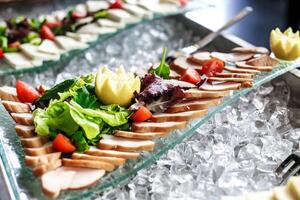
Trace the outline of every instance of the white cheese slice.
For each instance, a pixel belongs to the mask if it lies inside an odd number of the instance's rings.
[[[139,0],[124,0],[125,3],[133,4],[137,4]]]
[[[122,22],[126,24],[130,24],[139,22],[140,20],[141,22],[141,18],[137,17],[138,16],[134,16],[128,13],[127,11],[119,9],[112,9],[108,10],[108,18],[109,18],[115,21]]]
[[[169,3],[174,4],[178,6],[180,6],[180,4],[179,0],[160,0],[160,3]]]
[[[93,34],[97,34],[99,35],[113,33],[117,31],[117,29],[116,28],[106,27],[101,27],[96,23],[90,23],[92,24],[88,24],[83,26],[77,30],[77,33]]]
[[[259,192],[251,193],[247,195],[246,196],[246,200],[273,200],[273,193],[270,191],[262,191],[264,192]]]
[[[113,21],[109,19],[98,19],[97,22],[99,26],[103,27],[107,27],[118,28],[118,29],[126,27],[125,26],[125,24],[126,23]]]
[[[102,1],[90,0],[86,2],[87,11],[90,12],[96,12],[102,9],[108,9],[110,5],[107,1]]]
[[[55,41],[59,46],[68,51],[76,49],[83,49],[88,47],[88,45],[86,43],[80,42],[70,37],[64,36],[56,36]]]
[[[137,5],[129,4],[123,4],[123,9],[130,13],[131,14],[136,16],[140,18],[152,19],[153,17],[153,12],[145,9]]]
[[[84,4],[77,4],[75,7],[75,11],[81,13],[86,14],[87,12],[87,6]]]
[[[279,186],[281,187],[276,187],[273,189],[273,193],[274,197],[272,198],[279,200],[294,200],[293,196],[289,190],[288,187],[284,186]]]
[[[55,16],[53,15],[46,15],[45,18],[48,22],[56,22],[57,21]]]
[[[59,10],[52,13],[53,17],[54,16],[56,20],[61,21],[62,21],[65,16],[66,18],[66,11],[64,10]]]
[[[93,17],[91,16],[83,18],[77,20],[75,24],[75,25],[79,26],[78,25],[86,24],[89,23],[93,21]]]
[[[159,4],[149,1],[144,1],[137,4],[142,7],[144,7],[143,8],[153,12],[156,13],[163,15],[172,14],[178,12],[178,8],[179,9],[177,5],[169,3],[159,3]]]
[[[87,43],[88,42],[93,42],[97,40],[98,39],[98,35],[93,34],[77,33],[71,32],[67,32],[66,35],[67,36],[72,38],[81,42]]]
[[[21,50],[24,54],[32,59],[39,59],[44,61],[53,60],[59,60],[60,56],[59,54],[51,54],[40,52],[38,50],[38,46],[30,44],[31,43],[26,43],[21,45]]]
[[[27,57],[23,54],[18,52],[13,52],[11,53],[6,53],[4,54],[4,58],[7,63],[13,67],[17,69],[24,68],[33,67],[34,65],[31,61],[31,59]]]
[[[64,53],[66,51],[61,48],[54,42],[50,40],[44,39],[46,40],[43,40],[41,44],[38,48],[38,51],[41,52],[55,55]]]

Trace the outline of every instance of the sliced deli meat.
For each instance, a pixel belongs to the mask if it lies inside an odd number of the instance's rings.
[[[78,168],[72,167],[60,167],[55,170],[46,173],[41,176],[41,180],[43,192],[48,196],[53,198],[57,197],[60,193],[61,190],[74,189],[81,189],[86,188],[93,185],[94,184],[105,174],[105,170],[97,169]]]
[[[62,166],[62,160],[60,159],[56,160],[53,160],[55,161],[46,164],[42,164],[37,166],[33,168],[33,174],[36,176],[40,176],[59,167]]]
[[[168,113],[154,114],[150,120],[154,122],[176,122],[187,121],[191,119],[198,118],[196,117],[201,117],[206,114],[207,114],[207,109],[203,109],[201,110],[197,110],[181,112],[173,113]]]
[[[247,53],[262,54],[268,54],[270,53],[268,49],[264,47],[236,47],[232,49],[232,52],[243,53]]]
[[[110,171],[114,170],[115,166],[112,164],[107,162],[96,160],[85,160],[73,159],[63,158],[62,160],[63,166],[72,167],[92,168],[95,169],[104,169],[106,171]]]
[[[11,113],[11,115],[15,121],[17,123],[25,125],[32,125],[33,123],[33,117],[31,113]]]
[[[41,147],[35,148],[24,148],[25,154],[29,156],[39,156],[51,153],[55,152],[54,151],[52,146],[52,142],[49,142],[45,144]]]
[[[36,137],[26,138],[22,138],[20,139],[21,141],[22,146],[26,148],[34,148],[41,147],[48,142],[48,138],[46,137],[34,136]]]
[[[221,60],[225,62],[231,62],[244,61],[252,58],[255,55],[252,53],[246,53],[248,54],[242,53],[226,53],[216,52],[212,52],[211,55],[212,58],[216,58]]]
[[[139,154],[138,152],[126,152],[111,150],[104,150],[95,148],[91,148],[85,152],[87,154],[97,156],[104,156],[115,157],[127,159],[134,160],[138,158]]]
[[[205,62],[211,59],[210,52],[198,52],[194,54],[192,54],[189,58],[188,56],[188,61],[201,65]]]
[[[208,77],[207,80],[209,83],[214,82],[236,82],[240,83],[245,82],[251,82],[254,80],[250,78],[244,78],[228,77]]]
[[[252,78],[253,76],[253,74],[241,73],[234,73],[226,71],[224,71],[220,73],[218,71],[215,75],[215,77],[219,77],[226,78],[224,77],[239,78]]]
[[[206,83],[200,86],[199,88],[202,90],[212,91],[216,91],[233,90],[237,90],[241,88],[242,86],[242,84],[241,83],[231,82],[223,82],[225,83],[213,84],[214,85],[207,83]]]
[[[24,125],[20,124],[16,124],[15,127],[15,129],[19,137],[26,138],[30,138],[35,136],[36,135],[34,131],[35,131],[35,127],[33,126]]]
[[[228,96],[231,94],[230,91],[226,90],[222,91],[207,91],[196,89],[189,89],[184,91],[184,97],[187,99],[195,99],[212,98],[216,98]]]
[[[148,140],[155,139],[155,138],[167,136],[170,133],[166,132],[150,132],[140,133],[136,132],[124,131],[116,130],[118,131],[115,131],[114,135],[119,137],[128,138],[143,140]]]
[[[221,101],[221,99],[219,98],[207,98],[209,99],[205,99],[187,100],[183,101],[168,108],[167,112],[174,113],[188,111],[195,110],[199,110],[206,109],[211,106],[215,106],[219,104]]]
[[[141,122],[139,123],[133,123],[132,126],[132,130],[135,132],[169,132],[175,129],[179,129],[187,127],[186,126],[186,122]]]
[[[278,64],[278,60],[275,59],[270,57],[269,55],[262,55],[264,56],[260,56],[256,58],[251,59],[246,62],[246,64],[254,66],[270,66],[274,67],[275,66]]]
[[[104,135],[102,139],[99,141],[98,146],[100,149],[111,150],[123,151],[127,152],[142,151],[152,151],[154,148],[155,144],[153,141],[149,140],[141,140],[125,138],[109,135]]]
[[[72,155],[72,159],[90,160],[101,161],[107,162],[113,164],[115,166],[120,166],[124,164],[126,160],[123,158],[113,157],[97,156],[85,154],[79,153],[73,153]]]
[[[30,108],[29,104],[19,102],[3,100],[2,103],[6,110],[10,112],[17,113],[26,113],[31,112],[31,108]]]
[[[224,69],[225,70],[235,73],[240,73],[255,74],[260,73],[260,71],[256,69],[243,68],[239,68],[231,66],[225,66]]]
[[[273,67],[271,66],[254,66],[247,64],[245,63],[247,62],[236,62],[236,64],[237,68],[248,69],[256,70],[266,72],[272,71]]]
[[[173,70],[179,74],[180,74],[184,73],[186,69],[190,67],[195,69],[199,71],[201,70],[201,65],[195,64],[192,63],[188,61],[186,57],[179,57],[177,58],[172,62],[170,66],[172,70]]]
[[[25,164],[28,166],[34,167],[38,166],[42,164],[47,164],[55,162],[55,161],[60,159],[61,155],[61,153],[59,152],[54,152],[56,153],[51,153],[39,156],[25,156]]]
[[[16,88],[11,87],[7,86],[3,86],[1,87],[0,88],[0,99],[3,100],[18,102],[19,102],[19,100],[17,96]]]

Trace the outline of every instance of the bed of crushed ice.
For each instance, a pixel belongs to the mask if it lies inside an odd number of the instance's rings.
[[[273,85],[269,83],[264,85],[241,98],[236,102],[219,113],[211,120],[198,129],[198,133],[176,146],[149,168],[141,171],[135,176],[129,184],[106,192],[98,199],[150,199],[154,200],[177,199],[202,199],[217,200],[223,195],[240,195],[250,191],[257,191],[268,190],[278,183],[274,171],[280,162],[286,158],[293,150],[299,148],[300,129],[294,129],[291,125],[289,117],[293,120],[293,112],[298,111],[287,106],[290,93],[288,86],[284,81],[274,81]]]
[[[293,149],[298,148],[297,142],[300,138],[300,129],[293,129],[288,118],[290,111],[287,105],[289,97],[289,89],[283,81],[274,83],[275,87],[270,84],[265,85],[243,97],[233,105],[228,107],[202,126],[195,135],[170,151],[149,168],[141,171],[127,184],[115,189],[108,190],[99,199],[213,199],[218,199],[224,194],[228,195],[241,194],[248,191],[265,190],[275,185],[277,181],[273,171],[280,162],[291,153]],[[156,20],[150,23],[141,24],[114,37],[68,63],[63,63],[59,66],[41,73],[23,75],[18,78],[33,84],[38,84],[42,83],[49,86],[68,78],[97,71],[98,67],[104,65],[116,67],[121,63],[127,68],[135,69],[139,66],[146,66],[150,62],[157,60],[161,54],[163,46],[169,49],[177,49],[200,39],[192,30],[186,28],[184,24],[176,19],[172,19]],[[16,77],[12,76],[0,77],[0,85],[14,85]]]

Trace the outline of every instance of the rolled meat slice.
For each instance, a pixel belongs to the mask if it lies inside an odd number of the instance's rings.
[[[186,100],[177,104],[174,105],[168,108],[167,112],[174,113],[187,111],[196,110],[206,109],[211,106],[215,106],[219,104],[221,100],[220,98],[210,98],[208,99],[204,99],[190,100]]]
[[[225,70],[235,73],[242,73],[251,74],[255,74],[260,73],[260,71],[255,69],[241,68],[239,68],[231,66],[225,66],[224,69]]]
[[[25,164],[28,166],[35,167],[42,164],[48,164],[60,159],[61,153],[59,152],[54,152],[56,153],[51,153],[39,156],[25,156]]]
[[[72,155],[72,159],[90,160],[101,161],[107,162],[113,164],[115,166],[120,166],[124,164],[126,160],[122,158],[113,157],[97,156],[90,155],[86,154],[78,153],[73,153]]]
[[[203,63],[211,59],[210,52],[198,52],[194,54],[192,54],[189,58],[188,56],[188,60],[189,62],[197,64],[201,66]]]
[[[30,138],[35,136],[35,134],[34,130],[35,130],[34,126],[30,126],[18,124],[16,124],[15,127],[15,129],[19,137],[26,138]]]
[[[272,58],[268,55],[264,55],[262,56],[248,60],[246,63],[246,64],[254,66],[271,66],[273,67],[277,65],[278,63],[278,61],[276,59]]]
[[[220,73],[218,71],[215,75],[215,77],[221,77],[226,78],[224,77],[239,78],[251,78],[255,75],[251,74],[241,73],[234,73],[226,71],[224,71]]]
[[[3,86],[1,87],[0,88],[0,99],[3,100],[18,102],[19,102],[19,100],[17,96],[16,88],[11,87],[7,86]]]
[[[149,140],[141,140],[133,139],[118,137],[110,135],[104,135],[102,139],[99,141],[98,146],[99,149],[112,150],[123,151],[127,152],[144,151],[153,151],[155,144],[153,141]]]
[[[216,98],[228,96],[231,94],[230,91],[207,91],[196,89],[188,89],[190,90],[185,90],[184,93],[185,98],[189,100],[194,99],[212,98]]]
[[[186,122],[142,122],[140,123],[133,123],[132,126],[132,130],[135,132],[169,132],[175,129],[179,129],[187,127],[186,126]]]
[[[179,74],[180,74],[184,73],[186,69],[190,67],[196,69],[198,71],[202,70],[201,69],[201,66],[197,64],[194,64],[188,61],[186,57],[179,57],[177,58],[172,62],[170,66],[172,70],[173,70]]]
[[[31,112],[31,109],[29,105],[25,103],[18,102],[12,101],[3,100],[2,103],[5,108],[8,112],[19,113],[26,113]]]
[[[249,78],[244,78],[228,77],[208,77],[207,80],[208,82],[213,84],[213,82],[236,82],[240,83],[247,82],[253,82],[253,79]]]
[[[59,167],[62,166],[62,161],[63,160],[59,159],[57,160],[56,160],[52,162],[45,164],[41,164],[33,168],[33,174],[38,177],[46,173],[47,172],[54,170]]]
[[[150,132],[140,133],[136,132],[122,131],[118,130],[113,134],[116,136],[125,138],[129,138],[143,140],[148,140],[155,139],[155,138],[167,136],[170,133],[168,132]]]
[[[218,84],[211,85],[213,84],[206,83],[202,85],[199,87],[201,90],[212,91],[218,91],[235,90],[239,90],[242,86],[242,84],[241,83],[231,82],[226,82]]]
[[[264,72],[268,72],[272,71],[273,67],[271,66],[254,66],[247,64],[245,63],[247,62],[236,62],[236,64],[237,68],[248,69],[256,70]]]
[[[31,156],[39,156],[44,155],[49,153],[53,153],[54,151],[52,146],[52,142],[49,142],[45,144],[41,147],[35,148],[24,148],[25,154]]]
[[[253,53],[226,53],[216,52],[212,52],[211,55],[212,58],[216,58],[221,60],[225,62],[232,62],[243,61],[251,59],[254,55]]]
[[[92,168],[95,169],[104,169],[106,171],[113,171],[115,167],[113,164],[107,162],[96,160],[83,160],[73,159],[63,158],[62,161],[63,166],[72,167]]]
[[[262,54],[268,54],[270,53],[268,49],[264,47],[236,47],[232,49],[232,52],[240,53],[244,53],[248,54],[246,53]]]
[[[150,120],[154,122],[178,122],[187,121],[191,119],[198,118],[196,117],[201,117],[206,114],[207,114],[207,109],[202,109],[204,110],[198,110],[181,112],[173,113],[169,113],[153,114],[151,119]]]
[[[138,158],[139,154],[138,152],[126,152],[111,150],[105,150],[94,148],[91,147],[90,149],[85,152],[87,154],[97,156],[114,157],[127,159],[134,160]]]
[[[11,113],[11,115],[15,121],[17,123],[25,125],[33,125],[33,117],[31,113]]]
[[[34,136],[36,137],[26,138],[20,138],[22,146],[26,148],[34,148],[41,147],[46,143],[48,142],[48,138],[46,137]]]

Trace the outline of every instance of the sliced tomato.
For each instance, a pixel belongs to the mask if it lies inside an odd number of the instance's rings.
[[[109,8],[112,9],[122,9],[123,6],[122,1],[123,0],[115,0],[110,6]]]
[[[181,0],[179,1],[181,6],[183,7],[186,6],[187,2],[188,4],[188,0]]]
[[[187,68],[184,72],[181,77],[181,80],[184,81],[194,84],[196,84],[200,82],[201,81],[201,77],[200,75],[195,69],[191,68]]]
[[[40,94],[32,87],[28,84],[22,81],[18,80],[16,82],[16,89],[18,98],[21,102],[32,103],[38,98],[39,98]]]
[[[55,21],[51,22],[47,21],[43,24],[45,25],[51,29],[53,28],[62,26],[62,22],[60,21]]]
[[[207,76],[209,77],[213,76],[217,73],[221,73],[223,70],[225,64],[224,63],[224,62],[219,59],[215,58],[212,59],[207,61],[202,65],[202,69],[201,72]]]
[[[58,151],[64,153],[71,153],[75,151],[76,150],[75,146],[71,143],[69,139],[62,134],[60,132],[55,138],[52,144],[53,148]]]
[[[4,53],[3,49],[0,48],[0,59],[4,57]]]
[[[41,38],[43,39],[54,40],[55,38],[55,36],[51,29],[46,25],[44,25],[41,27],[40,34]]]
[[[15,42],[8,44],[8,48],[12,48],[19,49],[21,47],[21,43],[19,41],[15,41]]]
[[[86,17],[86,14],[85,13],[81,13],[79,12],[73,11],[71,15],[73,17],[71,18],[78,19]]]
[[[135,122],[143,122],[151,118],[152,116],[152,114],[146,107],[142,106],[133,114],[132,114],[130,118]]]

